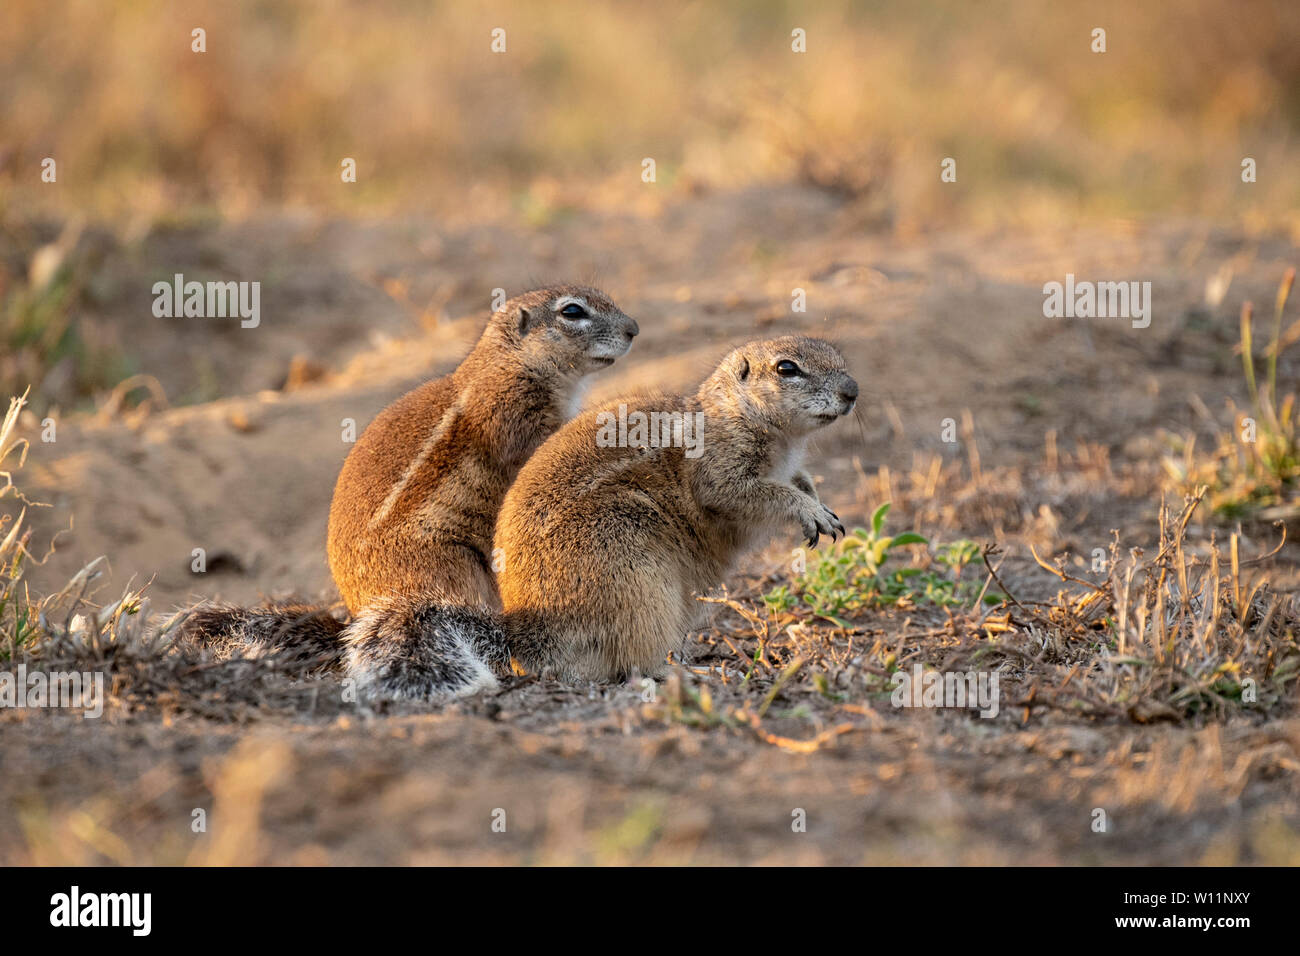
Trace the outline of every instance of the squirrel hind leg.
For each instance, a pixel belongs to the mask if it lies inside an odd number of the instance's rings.
[[[355,680],[358,698],[363,701],[394,700],[426,701],[466,696],[499,687],[495,671],[506,673],[509,656],[499,622],[488,612],[443,604],[389,599],[368,607],[344,630],[343,641],[347,648],[347,676]]]

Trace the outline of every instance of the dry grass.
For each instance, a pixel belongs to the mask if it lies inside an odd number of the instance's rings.
[[[982,465],[974,435],[965,435],[963,452],[957,456],[916,452],[910,467],[898,470],[882,464],[872,475],[859,468],[858,497],[871,502],[893,501],[895,510],[916,526],[960,529],[965,534],[983,533],[998,536],[1013,532],[1029,540],[1046,543],[1058,538],[1068,517],[1077,524],[1084,521],[1100,502],[1121,498],[1144,502],[1155,484],[1159,469],[1154,464],[1138,461],[1115,465],[1106,446],[1082,442],[1072,449],[1059,449],[1055,430],[1046,433],[1042,461],[1019,464]],[[1037,507],[1030,511],[1025,502],[1036,501]]]
[[[1294,266],[1284,274],[1275,297],[1273,330],[1265,354],[1267,374],[1263,383],[1258,380],[1254,355],[1253,306],[1249,300],[1242,304],[1240,348],[1245,384],[1251,407],[1247,412],[1232,408],[1233,426],[1218,433],[1215,451],[1203,457],[1197,454],[1195,435],[1177,443],[1182,458],[1166,458],[1164,464],[1176,488],[1186,493],[1204,484],[1211,512],[1220,517],[1268,521],[1300,517],[1297,486],[1300,481],[1300,423],[1296,419],[1296,396],[1293,392],[1279,398],[1277,383],[1278,360],[1285,349],[1300,339],[1300,321],[1283,331],[1284,311],[1296,276]]]
[[[1104,582],[1096,584],[1039,561],[1065,585],[1053,602],[1014,603],[1009,622],[1019,625],[1021,638],[1013,650],[1033,678],[1023,703],[1033,707],[1041,695],[1046,706],[1071,705],[1086,713],[1126,716],[1139,721],[1207,715],[1219,719],[1240,709],[1265,713],[1293,708],[1300,671],[1300,608],[1293,597],[1273,591],[1266,575],[1247,566],[1263,563],[1271,554],[1245,563],[1240,555],[1238,534],[1230,535],[1225,554],[1213,536],[1209,544],[1193,545],[1187,538],[1188,525],[1204,489],[1175,514],[1162,504],[1154,557],[1135,547],[1122,559],[1118,540],[1111,546]],[[1047,665],[1041,674],[1032,673],[1037,665]]]
[[[15,216],[0,217],[0,394],[12,395],[30,386],[30,401],[43,416],[50,407],[72,408],[86,405],[92,396],[111,389],[130,373],[130,366],[108,327],[84,314],[92,302],[103,249],[98,236],[86,238],[81,217],[70,218],[56,235],[39,223]]]
[[[33,595],[24,580],[27,569],[53,552],[54,541],[43,555],[32,550],[33,532],[24,525],[29,509],[44,506],[24,495],[16,479],[26,460],[28,441],[15,435],[25,398],[13,398],[0,427],[0,504],[14,505],[0,512],[0,665],[11,670],[20,664],[52,671],[87,670],[106,674],[110,707],[128,711],[140,708],[183,712],[228,722],[278,712],[335,714],[341,706],[337,695],[322,694],[319,684],[303,682],[300,662],[272,657],[261,661],[219,660],[172,645],[186,611],[163,619],[153,612],[144,587],[129,587],[118,599],[102,604],[95,599],[110,571],[107,559],[101,556],[88,563],[56,593]]]
[[[658,717],[695,726],[740,728],[789,751],[816,749],[852,727],[875,724],[891,705],[892,675],[918,664],[939,672],[998,672],[1003,719],[1024,722],[1044,711],[1087,721],[1134,723],[1223,721],[1234,715],[1277,716],[1294,712],[1300,686],[1300,607],[1293,596],[1276,592],[1262,569],[1269,556],[1244,561],[1236,533],[1226,543],[1188,541],[1189,519],[1202,499],[1198,494],[1174,512],[1162,506],[1153,554],[1113,542],[1102,570],[1091,579],[1066,571],[1068,554],[1049,564],[1032,551],[1038,591],[1050,579],[1060,587],[1050,600],[1019,599],[1005,581],[1008,556],[992,545],[984,548],[986,587],[1008,594],[997,607],[981,607],[977,598],[963,608],[916,605],[904,611],[863,612],[836,628],[807,608],[773,611],[759,597],[776,578],[753,579],[740,590],[708,600],[732,613],[715,614],[690,664],[668,686],[665,698],[649,709]],[[1017,580],[1033,577],[1022,567]]]
[[[14,477],[25,463],[29,441],[14,434],[26,398],[12,398],[0,429],[0,468],[9,469],[0,472],[0,501],[11,499],[18,504],[18,512],[0,515],[0,646],[0,657],[11,664],[35,658],[50,662],[106,663],[114,659],[131,660],[156,658],[167,638],[169,628],[149,628],[149,603],[141,590],[128,590],[120,599],[104,606],[90,601],[107,570],[107,560],[100,556],[85,566],[58,592],[42,597],[31,596],[23,578],[28,565],[43,560],[31,551],[32,532],[23,526],[28,509],[44,506],[25,497]]]
[[[446,211],[513,207],[535,220],[562,214],[567,206],[644,198],[640,160],[657,159],[660,189],[739,185],[797,176],[863,199],[867,219],[916,225],[959,214],[1031,222],[1083,212],[1128,216],[1147,208],[1295,225],[1298,182],[1284,174],[1288,145],[1300,122],[1297,8],[1286,2],[1256,4],[1246,17],[1228,0],[1147,6],[1108,0],[1086,10],[1014,0],[974,6],[964,3],[720,3],[649,7],[611,3],[554,6],[519,2],[438,5],[299,2],[269,5],[243,0],[193,10],[158,0],[119,5],[9,0],[0,45],[0,84],[6,91],[6,151],[0,157],[0,205],[104,211],[147,223],[250,213],[271,202],[379,212],[431,205]],[[62,172],[57,187],[39,183],[40,160],[56,156]],[[345,155],[358,159],[358,183],[342,187],[338,170]],[[1248,154],[1259,162],[1259,182],[1243,187],[1239,162]],[[939,160],[958,158],[957,187],[939,183]],[[1092,28],[1108,29],[1108,52],[1090,52]],[[490,53],[490,30],[507,29],[507,53]],[[790,51],[793,28],[807,30],[807,54]],[[207,30],[207,53],[190,52],[190,32]]]

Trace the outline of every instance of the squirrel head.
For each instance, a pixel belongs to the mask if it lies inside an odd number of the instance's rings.
[[[707,405],[721,405],[726,414],[741,417],[791,436],[807,434],[852,411],[859,393],[858,383],[848,373],[844,357],[835,346],[824,340],[799,336],[748,342],[731,352],[701,388],[700,398]]]
[[[581,286],[561,285],[531,291],[511,299],[492,317],[491,322],[528,367],[539,370],[556,370],[563,374],[586,375],[608,366],[628,352],[639,329],[637,322],[622,312],[607,295],[597,289]]]

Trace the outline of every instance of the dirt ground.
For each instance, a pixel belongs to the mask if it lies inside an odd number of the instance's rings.
[[[690,389],[733,342],[794,331],[834,338],[862,386],[864,422],[840,421],[816,440],[810,463],[822,496],[851,525],[892,497],[895,527],[1002,545],[1005,579],[1023,599],[1056,590],[1028,555],[1088,554],[1118,532],[1125,548],[1154,544],[1165,434],[1203,433],[1243,393],[1234,345],[1241,300],[1270,303],[1282,271],[1300,259],[1292,242],[1186,222],[1120,223],[1074,231],[950,231],[901,236],[877,229],[864,209],[821,189],[784,185],[698,196],[657,209],[575,213],[545,225],[330,222],[287,216],[235,226],[160,231],[129,248],[110,243],[98,315],[176,406],[58,418],[54,443],[35,441],[23,481],[28,496],[54,505],[36,515],[41,534],[68,528],[32,586],[54,590],[93,557],[107,555],[113,571],[100,600],[145,580],[156,611],[179,608],[198,598],[335,600],[324,558],[325,523],[348,418],[360,428],[410,385],[451,369],[478,331],[495,287],[511,293],[552,279],[583,278],[604,287],[642,326],[634,351],[599,378],[593,401],[641,386]],[[682,719],[681,703],[706,686],[718,706],[742,700],[737,656],[700,633],[689,668],[648,702],[640,687],[572,687],[527,680],[489,699],[372,715],[340,702],[336,681],[296,684],[261,708],[156,696],[115,700],[98,721],[47,711],[0,711],[0,802],[20,825],[0,828],[0,862],[315,863],[1300,863],[1300,725],[1292,703],[1261,716],[1148,723],[1026,706],[1015,688],[997,718],[891,707],[888,698],[848,682],[819,703],[775,708],[760,722]],[[173,271],[196,277],[263,276],[261,327],[241,330],[236,320],[152,318],[148,289]],[[1044,318],[1043,283],[1078,278],[1151,280],[1153,322]],[[904,492],[914,462],[936,454],[981,491],[960,498]],[[780,578],[794,539],[776,541],[738,569],[732,594],[751,597]],[[859,642],[934,623],[870,615],[854,624]],[[1300,562],[1289,544],[1268,565],[1275,587],[1293,584]],[[1277,529],[1242,528],[1247,558],[1273,550]],[[944,422],[968,415],[974,439],[945,443]],[[807,313],[790,310],[795,289],[806,291]],[[206,573],[190,570],[196,548],[206,552]],[[1213,529],[1196,523],[1190,537],[1205,542]]]

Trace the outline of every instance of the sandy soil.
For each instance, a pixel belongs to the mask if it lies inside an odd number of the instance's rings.
[[[812,463],[823,498],[856,524],[881,500],[876,469],[906,472],[919,452],[966,460],[970,449],[941,441],[942,421],[971,413],[982,468],[1044,472],[1049,435],[1063,453],[1099,445],[1113,483],[1079,481],[1049,501],[1037,483],[997,505],[960,511],[910,502],[898,510],[933,535],[1000,541],[1009,550],[1008,578],[1038,589],[1024,546],[1088,553],[1118,528],[1126,545],[1152,543],[1161,434],[1205,429],[1201,404],[1222,419],[1225,397],[1243,398],[1232,346],[1241,299],[1270,302],[1282,269],[1300,259],[1290,242],[1176,222],[1055,232],[937,232],[903,239],[873,230],[857,207],[819,190],[785,186],[704,196],[651,212],[583,212],[533,230],[505,224],[328,223],[298,218],[159,234],[108,255],[109,289],[98,308],[171,399],[230,396],[164,410],[60,418],[56,443],[35,445],[25,475],[28,495],[54,505],[37,517],[45,534],[74,523],[33,583],[53,588],[98,554],[112,560],[110,591],[146,579],[156,607],[178,607],[200,596],[246,601],[290,595],[333,601],[322,542],[333,480],[346,453],[343,419],[364,423],[410,385],[450,369],[476,334],[495,287],[512,292],[555,278],[587,278],[606,288],[643,328],[632,354],[600,378],[593,399],[642,386],[689,388],[734,341],[792,331],[829,336],[841,344],[864,390],[865,428],[843,421],[817,441]],[[0,804],[15,808],[20,826],[0,830],[2,862],[616,862],[1159,863],[1300,861],[1300,723],[1288,716],[1198,726],[1099,721],[1009,707],[995,720],[894,709],[866,696],[775,716],[762,734],[747,726],[692,727],[666,718],[633,688],[573,688],[530,682],[487,700],[400,714],[360,715],[325,681],[288,704],[206,720],[184,706],[114,706],[96,722],[50,712],[0,712]],[[197,277],[263,276],[262,326],[245,331],[233,320],[152,318],[147,293],[153,281],[177,271]],[[1042,284],[1066,277],[1151,280],[1155,319],[1143,330],[1122,319],[1044,319]],[[778,541],[743,567],[740,577],[774,573],[792,542]],[[1207,303],[1207,280],[1228,263],[1234,276],[1222,302]],[[1297,564],[1289,546],[1275,563],[1278,580],[1292,580]],[[1270,529],[1246,529],[1248,550],[1272,546]],[[807,290],[808,312],[791,313],[793,289]],[[206,550],[207,573],[190,571],[194,548]],[[208,832],[191,832],[194,809],[208,812]],[[1108,833],[1090,829],[1097,807],[1112,821]],[[806,810],[807,832],[791,831],[795,808]],[[506,832],[492,830],[496,809],[505,810]],[[809,754],[789,741],[819,741]]]

